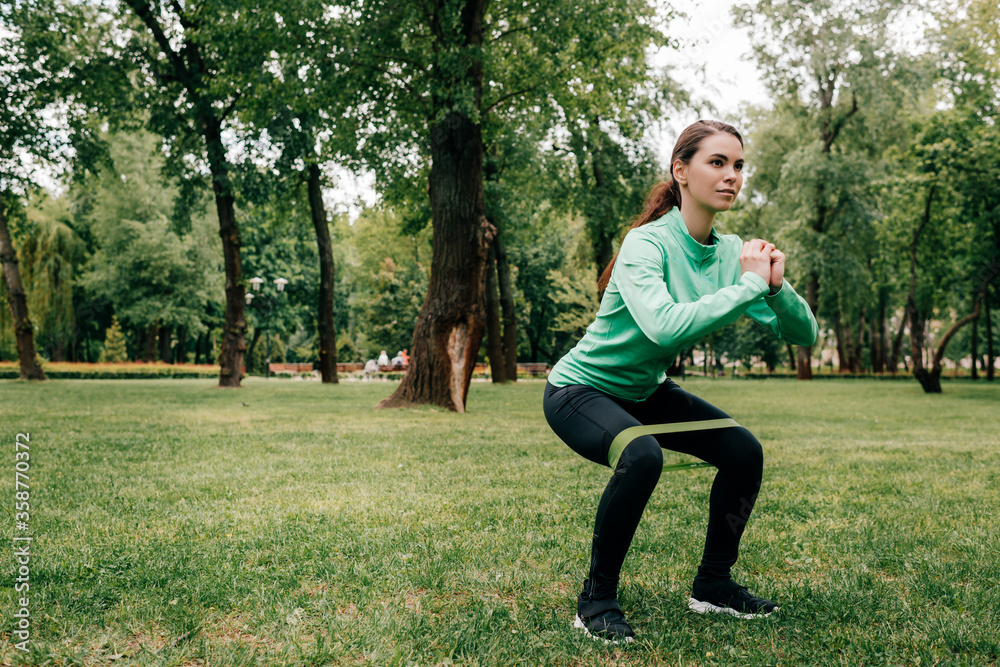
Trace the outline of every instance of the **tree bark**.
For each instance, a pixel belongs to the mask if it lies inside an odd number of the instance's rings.
[[[487,248],[492,239],[494,229],[485,218],[482,179],[481,128],[463,113],[452,111],[433,130],[430,188],[434,243],[428,293],[418,317],[413,338],[410,369],[393,395],[380,403],[378,407],[394,407],[430,403],[464,413],[472,373],[485,327],[485,269]]]
[[[185,348],[187,340],[187,333],[183,327],[178,327],[176,331],[177,341],[173,357],[173,363],[178,364],[182,364],[186,362],[186,353]]]
[[[496,256],[496,268],[498,277],[503,328],[502,342],[505,367],[505,379],[510,382],[517,382],[517,323],[511,275],[502,228],[498,222],[496,237],[493,244]]]
[[[506,366],[503,351],[499,309],[497,277],[495,262],[495,245],[491,245],[488,255],[486,273],[486,310],[487,352],[490,363],[491,382],[496,383],[503,383],[506,379]]]
[[[336,337],[334,318],[334,264],[331,240],[325,207],[322,199],[320,167],[312,162],[308,169],[308,191],[311,214],[316,234],[320,263],[320,275],[318,321],[319,345],[319,361],[322,383],[338,383]]]
[[[47,379],[38,361],[33,336],[33,326],[30,320],[25,292],[21,280],[16,253],[11,241],[6,215],[5,193],[0,193],[0,261],[3,267],[8,300],[15,336],[20,368],[20,380],[38,380],[42,381]]]

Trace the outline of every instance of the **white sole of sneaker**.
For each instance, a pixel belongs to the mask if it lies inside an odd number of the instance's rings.
[[[574,628],[581,629],[587,636],[596,641],[600,641],[606,644],[613,645],[624,643],[629,643],[635,640],[633,637],[628,637],[618,640],[609,639],[592,634],[587,628],[580,617],[576,615],[573,625]]]
[[[689,608],[697,613],[703,614],[708,613],[720,613],[734,616],[743,619],[764,618],[779,610],[779,606],[769,612],[751,613],[740,612],[729,607],[720,607],[708,602],[700,601],[690,597],[688,603]]]

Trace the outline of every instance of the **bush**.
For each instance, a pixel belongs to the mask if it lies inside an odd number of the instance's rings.
[[[181,378],[212,378],[218,376],[219,369],[217,365],[171,364],[131,362],[117,364],[99,363],[52,362],[43,364],[43,368],[48,378],[53,379],[158,379]],[[20,375],[19,365],[15,362],[0,362],[0,379],[18,379]]]

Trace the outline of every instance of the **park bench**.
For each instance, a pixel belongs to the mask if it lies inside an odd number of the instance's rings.
[[[313,364],[310,362],[305,362],[303,363],[270,363],[270,372],[273,373],[287,372],[294,373],[308,373],[313,371]]]
[[[337,362],[337,369],[338,373],[345,372],[351,372],[362,371],[364,368],[364,363],[358,362]]]
[[[519,373],[525,373],[531,375],[532,377],[539,376],[545,376],[549,373],[549,368],[547,364],[543,362],[536,363],[517,363],[517,369]]]

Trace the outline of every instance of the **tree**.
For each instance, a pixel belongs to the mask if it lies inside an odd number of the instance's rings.
[[[322,382],[337,383],[337,352],[335,318],[335,264],[329,217],[324,203],[323,190],[327,183],[325,164],[333,160],[346,162],[355,151],[357,130],[352,120],[357,116],[344,102],[351,97],[347,89],[361,78],[330,55],[344,51],[344,29],[335,13],[322,3],[285,3],[278,9],[281,29],[273,34],[267,72],[257,87],[255,96],[237,115],[266,137],[269,147],[281,151],[274,165],[277,174],[265,180],[279,189],[293,189],[308,200],[320,264],[317,315],[319,364]],[[265,197],[275,190],[269,187]]]
[[[351,4],[349,19],[358,27],[344,64],[372,74],[373,83],[355,107],[378,109],[374,132],[362,140],[383,148],[384,160],[372,165],[387,180],[419,177],[422,162],[429,159],[428,194],[435,241],[428,293],[414,334],[410,369],[397,391],[382,403],[382,407],[434,403],[462,412],[485,325],[485,267],[495,228],[486,217],[483,187],[483,117],[517,107],[537,108],[536,113],[553,113],[547,100],[552,90],[615,78],[619,71],[646,71],[646,45],[666,43],[654,8],[638,0],[575,3],[553,0],[490,3],[486,0],[436,0],[428,4],[381,1]],[[632,97],[637,86],[623,85],[622,97]]]
[[[886,32],[902,3],[873,0],[850,4],[837,0],[803,3],[792,0],[761,0],[734,8],[736,24],[750,28],[756,57],[768,86],[780,100],[779,112],[797,117],[805,138],[780,166],[780,179],[770,179],[778,187],[768,198],[779,199],[782,218],[802,221],[788,236],[798,242],[796,255],[805,265],[805,298],[815,315],[821,315],[821,284],[830,286],[824,309],[839,320],[847,300],[833,288],[839,281],[838,271],[845,267],[857,278],[866,262],[855,251],[865,248],[871,231],[863,229],[875,219],[865,191],[866,177],[883,145],[893,138],[898,123],[894,121],[911,75],[903,60],[887,49]],[[811,379],[811,347],[798,346],[797,377]],[[838,149],[853,126],[853,150]],[[834,324],[839,341],[850,329]]]
[[[235,212],[230,163],[222,136],[232,115],[245,96],[250,96],[267,60],[266,35],[278,29],[273,12],[264,7],[234,2],[223,6],[202,2],[160,2],[156,0],[125,0],[139,23],[127,22],[121,33],[130,37],[129,50],[137,66],[142,93],[150,108],[150,126],[166,140],[175,173],[186,175],[191,189],[200,179],[196,168],[207,165],[215,200],[225,268],[225,323],[219,360],[219,387],[239,387],[246,347],[245,291],[240,251],[240,231]],[[191,158],[196,169],[192,170],[187,159]]]
[[[29,298],[30,311],[35,313],[38,330],[38,341],[45,357],[55,361],[72,360],[77,327],[74,308],[74,287],[85,259],[85,244],[75,232],[71,215],[64,198],[54,199],[43,194],[29,202],[27,211],[28,229],[21,246],[21,259],[22,275]]]
[[[112,321],[112,325],[108,328],[103,348],[98,361],[104,363],[119,363],[127,360],[126,342],[121,330],[116,315]]]

